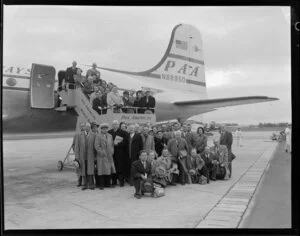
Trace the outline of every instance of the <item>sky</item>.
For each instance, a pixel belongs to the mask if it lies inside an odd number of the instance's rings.
[[[179,23],[187,23],[195,26],[201,31],[203,45],[206,81],[209,98],[232,97],[258,95],[276,97],[281,100],[273,102],[224,108],[202,115],[205,122],[215,121],[219,123],[228,122],[233,122],[241,124],[256,124],[260,122],[291,122],[291,62],[289,8],[284,7],[133,7],[83,6],[4,6],[3,55],[5,65],[25,66],[30,67],[32,63],[48,64],[56,67],[65,68],[75,59],[80,64],[90,64],[97,61],[98,66],[133,71],[142,71],[155,66],[164,54],[170,39],[172,28]]]

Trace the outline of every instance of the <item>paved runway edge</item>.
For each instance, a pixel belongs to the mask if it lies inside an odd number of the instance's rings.
[[[259,184],[271,159],[272,159],[275,153],[278,143],[274,143],[274,145],[265,151],[255,163],[248,168],[248,169],[233,186],[233,187],[229,189],[216,205],[205,215],[198,225],[195,226],[195,228],[238,228],[242,221],[244,215]]]

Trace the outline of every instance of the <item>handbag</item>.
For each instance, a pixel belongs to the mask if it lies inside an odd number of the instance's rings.
[[[146,193],[153,193],[153,183],[151,179],[145,179],[143,182],[142,187],[142,191]]]
[[[164,188],[162,187],[158,184],[155,184],[154,182],[154,197],[156,198],[160,197],[165,196]]]
[[[207,178],[205,176],[201,175],[199,179],[199,184],[201,184],[202,185],[207,184]]]

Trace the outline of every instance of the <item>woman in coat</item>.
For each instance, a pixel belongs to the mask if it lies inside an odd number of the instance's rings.
[[[96,136],[95,143],[95,148],[97,152],[97,173],[99,180],[99,185],[101,190],[105,187],[110,187],[110,176],[115,173],[116,173],[116,171],[113,158],[114,148],[112,135],[111,135],[107,133],[109,125],[106,123],[100,125],[101,133]]]

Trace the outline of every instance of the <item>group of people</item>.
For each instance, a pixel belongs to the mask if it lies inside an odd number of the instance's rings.
[[[97,70],[97,64],[93,63],[91,68],[87,71],[85,76],[82,75],[82,70],[79,68],[77,68],[77,62],[73,60],[72,66],[67,68],[65,72],[61,70],[58,74],[59,84],[58,91],[71,89],[75,89],[81,87],[83,92],[89,97],[91,103],[94,110],[99,114],[106,114],[108,108],[112,108],[116,114],[121,112],[126,113],[154,113],[154,109],[156,104],[155,98],[152,96],[150,90],[146,91],[140,90],[135,92],[134,90],[127,91],[123,91],[123,96],[120,95],[117,86],[112,83],[107,83],[105,80],[101,79],[101,74],[99,70]]]
[[[152,126],[148,124],[127,124],[114,120],[111,129],[107,123],[99,125],[95,123],[80,123],[80,133],[75,134],[73,141],[73,148],[75,155],[75,159],[78,164],[78,187],[82,186],[82,190],[89,189],[93,189],[97,187],[101,189],[115,187],[118,183],[121,188],[126,182],[130,185],[135,187],[135,198],[141,198],[145,191],[144,184],[164,188],[169,185],[198,183],[199,184],[207,184],[212,180],[214,181],[218,179],[229,180],[232,175],[232,167],[231,162],[235,157],[231,150],[232,142],[232,133],[221,126],[221,133],[220,138],[214,139],[212,148],[207,146],[207,139],[203,128],[199,127],[196,132],[191,132],[191,124],[185,123],[181,126],[180,122],[173,124],[164,124],[160,126]]]

